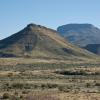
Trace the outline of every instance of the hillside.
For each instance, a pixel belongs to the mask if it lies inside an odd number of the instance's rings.
[[[40,25],[33,24],[29,24],[29,25],[19,32],[12,35],[0,41],[0,57],[24,57],[41,58],[61,59],[65,59],[72,58],[70,59],[77,57],[75,58],[82,57],[91,57],[89,58],[96,56],[91,53],[83,49],[81,49],[71,44],[63,38],[60,36],[58,34],[55,30],[50,29]]]
[[[58,27],[57,30],[61,36],[65,37],[66,38],[72,43],[79,46],[83,47],[89,44],[100,44],[100,29],[91,24],[66,24],[68,25],[63,25]]]
[[[89,44],[85,47],[84,48],[96,54],[100,55],[100,44]]]

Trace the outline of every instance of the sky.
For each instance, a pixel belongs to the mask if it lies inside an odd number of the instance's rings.
[[[95,26],[100,28],[100,0],[0,0],[0,39],[2,39],[21,30],[22,29],[27,26],[27,24],[33,23],[38,24],[51,28],[55,29],[59,26],[71,23],[89,23],[95,25]]]

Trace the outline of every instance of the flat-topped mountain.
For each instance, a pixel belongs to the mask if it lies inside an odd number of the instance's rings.
[[[91,53],[83,49],[77,47],[71,44],[62,37],[58,35],[57,31],[50,29],[40,25],[33,24],[29,24],[29,25],[17,33],[14,34],[2,40],[0,40],[0,57],[25,57],[40,58],[54,58],[58,59],[62,58],[66,59],[64,58],[81,57],[91,57],[95,56]]]
[[[57,28],[57,30],[61,36],[65,37],[66,38],[72,43],[79,46],[83,47],[89,44],[100,44],[100,29],[96,27],[91,24],[66,24],[68,25],[63,25]]]

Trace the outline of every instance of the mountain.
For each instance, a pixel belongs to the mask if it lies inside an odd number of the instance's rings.
[[[100,55],[100,44],[89,44],[85,47],[84,48],[96,54]]]
[[[89,44],[100,44],[100,29],[96,27],[91,24],[66,24],[68,25],[63,25],[58,27],[57,30],[61,36],[65,37],[66,38],[72,43],[79,46],[83,47],[88,45]]]
[[[73,45],[60,36],[58,35],[57,31],[50,29],[40,25],[33,24],[29,24],[23,29],[17,33],[14,34],[2,40],[0,40],[0,57],[24,57],[41,58],[46,58],[62,59],[62,58],[64,59],[71,58],[71,59],[75,57],[77,58],[80,57],[94,57],[94,55],[86,50],[79,48]]]

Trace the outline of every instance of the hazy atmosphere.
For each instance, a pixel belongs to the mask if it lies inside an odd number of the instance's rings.
[[[18,31],[23,28],[28,24],[33,22],[34,23],[42,25],[55,29],[60,25],[71,23],[90,23],[98,27],[100,27],[100,12],[99,14],[100,8],[100,0],[0,0],[0,39],[1,39],[10,35],[17,32]]]

